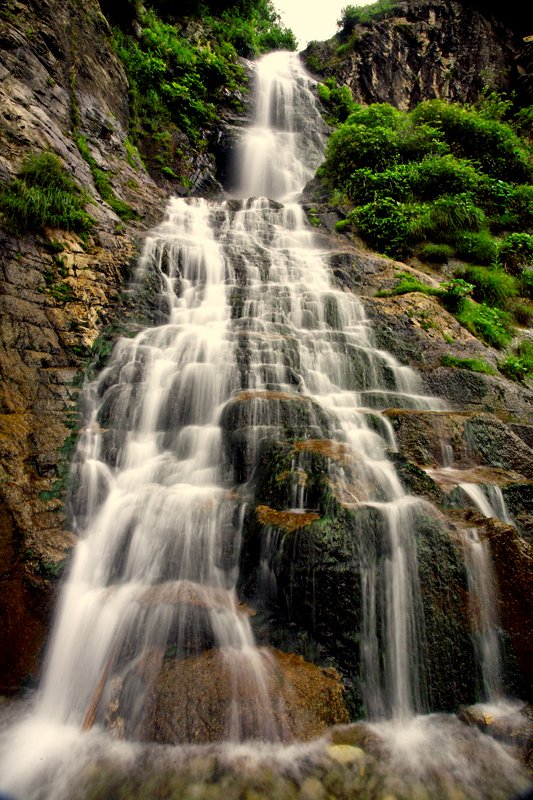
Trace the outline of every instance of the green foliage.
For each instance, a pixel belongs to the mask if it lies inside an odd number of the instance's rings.
[[[446,195],[436,198],[434,202],[427,205],[418,218],[417,237],[422,239],[426,238],[439,242],[451,242],[463,231],[480,231],[485,221],[485,216],[483,211],[475,205],[471,195],[464,193],[456,195]]]
[[[442,285],[439,299],[471,332],[497,347],[505,347],[511,336],[511,319],[526,325],[531,319],[530,301],[533,297],[533,239],[527,231],[533,226],[533,187],[527,183],[532,175],[530,146],[508,122],[501,121],[511,113],[509,99],[487,90],[475,109],[437,100],[423,102],[410,112],[401,112],[387,104],[374,104],[367,107],[356,106],[330,138],[320,175],[340,204],[354,206],[336,229],[351,225],[370,246],[390,256],[402,259],[416,252],[429,263],[443,263],[453,256],[475,265],[464,268],[454,280]],[[359,10],[349,7],[345,14],[346,31],[359,21]],[[406,279],[394,291],[422,291]],[[326,104],[331,102],[331,83],[326,83],[323,92]]]
[[[405,294],[413,292],[420,292],[427,295],[440,295],[441,291],[439,288],[430,286],[419,279],[410,273],[398,273],[399,282],[395,287],[390,290],[385,290],[377,292],[377,296],[393,296]]]
[[[497,308],[492,308],[485,304],[478,304],[466,299],[462,303],[456,315],[458,320],[475,335],[480,337],[487,343],[499,349],[505,348],[512,339],[512,330],[509,315]]]
[[[446,355],[441,358],[441,363],[445,366],[453,367],[467,370],[475,372],[479,372],[489,374],[496,374],[496,370],[484,360],[480,358],[460,358],[449,355]]]
[[[509,356],[499,364],[499,369],[509,378],[516,381],[523,382],[533,377],[533,342],[524,339],[517,347],[515,354]]]
[[[465,109],[458,105],[440,100],[431,100],[420,103],[411,114],[412,121],[416,124],[424,123],[435,127],[442,131],[454,154],[460,157],[471,159],[477,163],[481,171],[496,178],[506,175],[508,179],[520,182],[527,182],[531,176],[531,158],[526,146],[508,124],[484,117],[480,112]]]
[[[498,242],[486,229],[479,232],[467,232],[459,233],[455,240],[456,255],[461,258],[482,265],[492,265],[496,263],[498,258]]]
[[[358,124],[373,128],[378,127],[388,128],[392,130],[398,130],[402,125],[406,115],[388,103],[374,103],[368,106],[356,105],[349,118],[349,124]]]
[[[480,266],[468,266],[455,274],[473,286],[472,296],[476,301],[501,308],[505,308],[508,304],[508,301],[517,294],[517,280],[499,268],[490,269]]]
[[[377,2],[364,6],[357,6],[349,5],[342,10],[342,17],[337,23],[341,30],[341,36],[349,36],[357,24],[367,25],[381,20],[393,15],[398,5],[396,0],[377,0]]]
[[[428,243],[423,246],[420,251],[420,258],[425,261],[435,264],[444,264],[452,257],[454,252],[452,246],[445,244]]]
[[[339,86],[333,78],[327,78],[322,84],[318,84],[317,89],[320,98],[328,111],[327,120],[329,124],[335,125],[346,120],[349,116],[355,107],[351,91],[347,85]]]
[[[333,133],[327,144],[325,166],[326,175],[342,185],[348,183],[354,170],[361,168],[369,168],[375,171],[381,171],[399,159],[399,150],[396,132],[382,126],[377,126],[369,128],[364,125],[346,123]]]
[[[447,282],[441,284],[441,299],[443,304],[450,312],[455,313],[461,309],[465,304],[465,300],[472,292],[475,286],[460,278],[455,278]]]
[[[512,233],[505,238],[500,248],[499,255],[499,260],[504,269],[510,274],[517,276],[521,275],[522,271],[533,266],[533,235],[522,233]]]
[[[355,225],[358,233],[373,247],[377,250],[393,257],[400,257],[408,253],[410,248],[410,216],[406,207],[396,201],[384,198],[367,204],[353,211],[350,219]]]
[[[0,213],[5,225],[14,232],[19,234],[25,231],[41,231],[45,226],[83,233],[89,232],[93,224],[93,220],[84,210],[85,199],[79,188],[68,174],[57,156],[49,151],[29,157],[22,166],[17,177],[0,187]]]
[[[90,167],[95,186],[100,195],[120,218],[126,221],[136,218],[136,214],[128,204],[116,196],[113,190],[108,174],[103,170],[99,168],[96,161],[90,151],[87,141],[83,135],[76,136],[76,143],[81,155]]]

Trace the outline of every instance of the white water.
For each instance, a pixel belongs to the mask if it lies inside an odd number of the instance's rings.
[[[363,613],[362,648],[364,698],[371,717],[405,719],[424,706],[418,660],[423,638],[413,525],[424,504],[404,492],[385,451],[394,445],[393,430],[379,411],[389,406],[426,409],[442,407],[421,393],[415,373],[375,347],[362,305],[354,296],[331,285],[326,254],[317,249],[312,231],[294,197],[319,164],[324,140],[323,125],[312,96],[310,82],[294,57],[276,53],[257,65],[259,93],[255,123],[243,140],[238,195],[246,200],[217,204],[195,199],[170,201],[165,220],[147,239],[140,270],[154,270],[161,276],[163,305],[169,322],[118,342],[109,365],[86,391],[87,416],[74,466],[73,524],[80,539],[63,593],[48,654],[44,681],[32,716],[13,735],[0,763],[5,787],[23,798],[40,797],[41,770],[55,769],[67,753],[83,749],[79,726],[97,724],[85,739],[95,742],[112,698],[112,678],[125,687],[124,736],[134,740],[143,718],[143,701],[151,685],[144,668],[149,661],[153,677],[168,651],[181,658],[219,647],[233,673],[235,690],[227,715],[224,739],[274,741],[284,736],[274,716],[263,669],[269,653],[255,647],[248,618],[240,612],[235,593],[244,499],[260,442],[281,432],[283,398],[299,397],[311,420],[302,436],[337,439],[347,447],[345,465],[334,474],[337,494],[345,504],[369,510],[380,519],[387,545],[380,573],[371,547],[362,554]],[[238,404],[246,406],[237,476],[244,489],[236,492],[223,426]],[[252,686],[257,714],[243,713],[243,685]],[[294,511],[305,510],[305,492],[294,490]],[[265,580],[273,592],[266,564]]]
[[[476,529],[467,529],[464,535],[464,542],[470,604],[470,613],[473,624],[473,640],[481,677],[482,700],[493,702],[503,699],[503,687],[498,618],[496,605],[497,589],[488,542],[480,539]]]
[[[482,486],[478,484],[461,482],[458,485],[471,500],[477,509],[485,516],[489,518],[494,517],[510,525],[514,524],[508,512],[500,486],[486,484]]]

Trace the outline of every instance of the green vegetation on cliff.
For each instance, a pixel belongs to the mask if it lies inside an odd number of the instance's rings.
[[[247,91],[247,78],[238,56],[252,57],[275,48],[295,49],[296,43],[292,32],[283,27],[269,0],[231,3],[205,3],[195,7],[180,7],[179,15],[171,3],[150,2],[147,9],[129,3],[130,15],[110,13],[110,20],[115,23],[114,34],[116,50],[125,67],[130,87],[130,137],[139,146],[148,165],[170,178],[179,178],[191,149],[202,153],[207,147],[206,134],[217,121],[220,107],[224,106],[234,112],[241,109],[242,97]],[[137,24],[136,32],[132,28],[132,20]],[[187,186],[187,177],[181,181]]]
[[[438,100],[424,101],[410,112],[402,112],[388,104],[357,105],[330,79],[318,90],[329,114],[329,121],[338,125],[328,143],[325,162],[319,172],[330,192],[333,202],[346,208],[346,219],[338,224],[339,231],[351,226],[371,247],[393,258],[406,259],[414,255],[436,266],[455,258],[451,293],[443,284],[440,291],[413,285],[403,277],[395,292],[424,291],[437,295],[459,321],[480,338],[497,348],[505,348],[512,339],[513,323],[530,325],[533,318],[533,199],[531,147],[510,123],[500,118],[509,111],[509,103],[493,93],[485,96],[476,109]],[[522,370],[507,369],[511,377],[526,378],[526,359],[522,359]]]
[[[83,210],[87,199],[66,171],[59,158],[51,152],[45,152],[25,159],[16,178],[0,187],[0,215],[5,225],[16,234],[26,231],[40,231],[46,226],[84,233],[89,232],[94,220]]]

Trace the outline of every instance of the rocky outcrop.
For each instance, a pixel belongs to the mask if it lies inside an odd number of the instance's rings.
[[[378,16],[366,23],[358,23],[324,43],[312,42],[303,53],[303,58],[310,70],[324,77],[334,77],[339,84],[349,86],[357,103],[388,102],[405,111],[423,100],[438,98],[461,102],[473,102],[478,98],[483,87],[487,85],[500,91],[518,88],[527,93],[528,58],[522,37],[489,12],[458,0],[400,0],[383,19]]]
[[[0,488],[2,570],[0,580],[0,692],[16,688],[22,681],[35,676],[56,580],[73,537],[65,528],[62,493],[72,441],[68,436],[77,425],[75,380],[102,331],[124,313],[120,296],[128,283],[143,229],[162,214],[164,192],[155,185],[137,159],[128,161],[125,144],[128,128],[128,87],[124,72],[111,46],[111,31],[96,2],[80,3],[46,1],[37,3],[8,2],[0,14],[1,59],[0,64],[0,178],[7,180],[15,174],[26,156],[46,150],[54,151],[79,185],[87,192],[87,209],[96,222],[91,234],[84,242],[76,235],[54,230],[17,237],[0,230],[2,296],[0,319],[1,386],[0,397],[0,453],[3,473]],[[74,130],[86,138],[91,154],[110,179],[115,194],[130,205],[139,220],[125,225],[100,197],[94,185],[90,169],[73,140]]]

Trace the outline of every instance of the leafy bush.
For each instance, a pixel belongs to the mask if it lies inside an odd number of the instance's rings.
[[[334,78],[327,78],[322,84],[318,84],[317,89],[320,98],[328,110],[327,120],[329,124],[335,125],[345,121],[353,110],[355,106],[351,91],[347,85],[339,86]]]
[[[40,231],[46,226],[86,233],[92,228],[93,220],[84,210],[85,199],[79,188],[68,174],[57,156],[50,152],[44,152],[38,155],[31,156],[22,164],[18,177],[5,184],[0,190],[0,212],[7,227],[16,234],[28,230]]]
[[[498,258],[498,241],[485,230],[478,232],[466,232],[458,234],[455,240],[456,255],[461,258],[472,262],[476,264],[487,265],[491,265],[496,263]]]
[[[480,337],[487,343],[499,349],[505,348],[512,339],[512,329],[509,315],[497,308],[492,308],[485,304],[478,304],[464,298],[456,315],[459,322],[464,325],[475,335]]]
[[[425,261],[435,264],[444,264],[453,256],[454,252],[453,248],[449,245],[445,244],[440,244],[428,243],[421,248],[420,253],[420,258]]]
[[[356,106],[352,112],[348,120],[349,124],[353,124],[364,125],[371,128],[382,127],[396,130],[404,124],[405,120],[405,114],[388,103],[374,103],[368,106]]]
[[[476,191],[480,183],[480,178],[478,173],[469,161],[457,159],[449,153],[439,157],[435,156],[426,157],[417,166],[417,178],[414,189],[418,198],[425,200],[431,200],[443,195],[454,195],[467,193],[472,194]]]
[[[429,125],[413,125],[409,118],[404,125],[398,132],[398,144],[400,160],[403,162],[418,161],[426,157],[434,155],[446,155],[449,151],[449,146],[445,141],[442,133],[436,128]]]
[[[410,220],[406,207],[390,199],[381,199],[363,206],[355,210],[352,218],[360,235],[377,250],[393,257],[400,257],[410,251]]]
[[[440,100],[431,100],[420,103],[413,111],[410,118],[417,124],[424,123],[442,130],[455,155],[475,161],[483,172],[497,178],[505,174],[508,179],[519,182],[527,182],[531,175],[531,165],[528,151],[510,125],[484,117],[478,112],[465,109],[458,105]]]
[[[511,316],[502,309],[508,309],[518,323],[527,324],[531,313],[528,297],[533,299],[533,237],[520,231],[533,226],[533,188],[525,183],[531,175],[530,150],[508,123],[500,121],[510,108],[507,99],[487,94],[476,110],[438,100],[424,102],[411,112],[402,112],[385,103],[355,108],[330,139],[321,173],[339,202],[356,206],[338,226],[352,225],[370,246],[390,256],[404,259],[414,251],[431,263],[445,263],[453,254],[473,264],[441,287],[440,300],[471,332],[497,347],[504,347],[510,338]],[[392,292],[424,291],[406,277]],[[357,21],[358,12],[351,9],[345,19]],[[503,243],[494,234],[510,230]],[[477,302],[467,299],[470,293]]]
[[[330,176],[343,185],[348,182],[353,171],[360,168],[369,168],[379,171],[398,161],[399,151],[396,131],[380,126],[369,128],[363,125],[346,123],[333,133],[328,142],[326,149],[325,172]]]
[[[474,286],[461,278],[454,278],[451,281],[441,284],[441,300],[443,304],[450,312],[455,313],[461,310],[465,305],[467,296],[472,293]]]
[[[357,6],[349,5],[342,10],[342,18],[338,21],[338,25],[341,29],[341,36],[349,36],[357,24],[367,25],[374,21],[378,21],[392,15],[397,7],[397,2],[394,0],[377,0],[377,2],[364,6]]]
[[[517,276],[521,274],[523,270],[529,267],[533,267],[533,235],[522,233],[512,233],[505,238],[500,248],[499,255],[499,260],[503,267],[509,274]]]
[[[479,231],[485,223],[485,213],[475,205],[471,195],[464,193],[456,195],[446,195],[436,198],[431,204],[427,204],[423,213],[419,215],[416,233],[418,238],[422,239],[426,238],[438,242],[447,242],[454,241],[458,235],[464,231]]]
[[[500,370],[508,377],[513,380],[522,382],[533,377],[533,342],[524,339],[518,346],[514,355],[510,355],[502,362],[499,365]]]
[[[483,359],[469,358],[460,358],[449,355],[442,356],[441,363],[445,366],[454,367],[471,371],[489,374],[496,374],[496,370]]]
[[[492,306],[504,308],[508,305],[508,301],[517,294],[517,283],[515,279],[500,269],[490,269],[480,266],[468,266],[455,274],[473,285],[472,297],[477,301]]]

